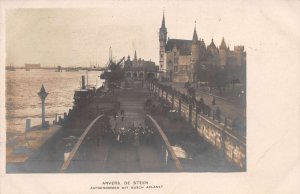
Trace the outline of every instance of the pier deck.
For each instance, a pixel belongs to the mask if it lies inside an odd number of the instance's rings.
[[[108,136],[104,139],[102,139],[98,146],[96,141],[86,141],[87,143],[82,145],[76,157],[70,166],[69,170],[66,172],[113,172],[118,173],[123,172],[156,172],[163,171],[164,165],[162,159],[161,151],[157,145],[150,144],[141,142],[137,144],[131,143],[118,143],[113,136]],[[138,89],[123,89],[115,92],[117,99],[120,103],[120,109],[124,110],[124,117],[123,121],[119,111],[116,120],[112,117],[110,118],[110,122],[114,131],[123,128],[131,127],[134,125],[138,125],[145,126],[145,120],[144,101],[149,93],[146,89]],[[88,136],[87,139],[93,139],[93,136]],[[100,128],[95,130],[101,130]]]
[[[111,132],[104,135],[102,132],[106,130],[99,120],[85,137],[83,141],[70,164],[64,172],[69,173],[123,173],[146,172],[176,172],[178,171],[172,158],[170,153],[166,152],[166,145],[159,133],[150,141],[136,141],[121,143],[116,140],[116,136]],[[240,171],[240,169],[228,162],[222,153],[211,145],[198,135],[196,130],[192,128],[189,124],[182,120],[175,122],[169,119],[165,115],[152,115],[162,129],[172,147],[178,147],[187,153],[187,158],[179,158],[182,167],[181,171],[186,172],[217,172]],[[40,150],[20,167],[13,172],[39,173],[60,172],[62,166],[64,162],[66,143],[64,139],[71,136],[75,136],[75,141],[79,138],[87,124],[103,112],[99,104],[107,104],[102,95],[96,95],[85,109],[78,125],[73,125],[69,128],[63,130],[63,134],[55,138]],[[104,97],[110,101],[116,100],[120,102],[120,109],[118,109],[118,115],[115,120],[113,115],[109,117],[111,130],[117,130],[134,126],[145,126],[146,111],[144,109],[144,103],[150,96],[149,89],[137,87],[117,89]],[[124,110],[124,116],[123,120],[119,110]],[[76,116],[75,121],[79,121]]]
[[[26,163],[29,159],[34,157],[37,153],[41,149],[47,144],[61,132],[62,127],[58,125],[50,125],[47,130],[41,129],[41,126],[35,126],[33,127],[29,130],[23,133],[20,133],[20,135],[16,136],[15,135],[13,139],[6,138],[8,139],[7,146],[6,158],[7,164],[7,171],[10,172],[14,172],[21,169],[18,168],[23,168],[23,164]]]
[[[117,143],[115,137],[110,136],[106,137],[97,145],[96,141],[89,141],[81,147],[78,154],[66,172],[108,172],[112,173],[139,172],[177,172],[176,168],[169,154],[167,163],[166,160],[166,145],[160,141],[156,141],[149,144],[141,142],[136,146],[134,143],[124,144]],[[162,128],[172,146],[177,146],[183,149],[187,154],[189,158],[180,158],[183,167],[182,171],[189,172],[220,172],[239,171],[240,169],[227,161],[222,153],[200,137],[194,129],[187,123],[183,121],[176,122],[172,121],[161,115],[153,116]],[[124,109],[124,121],[119,111],[115,120],[113,116],[109,119],[113,130],[117,130],[135,125],[140,125],[144,126],[145,117],[144,102],[149,96],[149,90],[142,88],[134,88],[130,89],[124,89],[116,90],[115,93],[120,104],[120,109]],[[86,139],[94,139],[91,136]]]

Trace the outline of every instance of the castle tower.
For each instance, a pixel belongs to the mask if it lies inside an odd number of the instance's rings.
[[[133,66],[137,66],[138,65],[137,56],[136,50],[135,50],[133,62]]]
[[[136,49],[134,55],[134,60],[137,60],[137,56]]]
[[[165,26],[165,22],[164,11],[163,13],[163,17],[161,27],[159,31],[159,60],[160,70],[161,70],[165,69],[164,64],[164,57],[165,49],[167,38],[167,28]]]
[[[211,55],[216,55],[218,52],[217,48],[214,43],[214,40],[212,39],[210,44],[207,48]]]
[[[192,63],[196,63],[199,59],[200,46],[199,44],[196,28],[196,23],[195,26],[193,36],[192,42],[191,53],[191,61]]]
[[[227,49],[228,49],[225,42],[224,38],[223,36],[221,44],[219,48],[219,55],[220,65],[224,66],[225,64],[226,66],[227,60]]]
[[[197,80],[197,63],[199,59],[200,53],[200,42],[199,42],[197,33],[196,28],[196,23],[195,21],[195,26],[193,36],[191,50],[191,61],[190,72],[189,81],[193,82]]]
[[[244,46],[234,46],[234,52],[236,60],[236,65],[241,66],[245,64],[245,59],[244,61],[245,57]]]

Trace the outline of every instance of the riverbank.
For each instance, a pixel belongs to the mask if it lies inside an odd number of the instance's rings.
[[[6,161],[7,165],[14,164],[22,164],[26,162],[32,155],[40,149],[59,133],[61,132],[62,128],[62,126],[58,125],[51,125],[46,129],[42,129],[41,126],[35,126],[33,127],[29,130],[23,133],[7,133],[6,152]]]

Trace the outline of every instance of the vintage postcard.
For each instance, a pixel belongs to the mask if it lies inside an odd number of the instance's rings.
[[[296,129],[300,122],[293,119],[299,117],[299,85],[293,86],[300,77],[292,73],[299,69],[299,25],[299,1],[280,1],[274,4],[268,1],[254,3],[238,1],[101,1],[60,1],[54,2],[34,1],[23,4],[4,1],[1,13],[1,47],[6,51],[1,53],[1,80],[3,104],[1,126],[1,161],[3,173],[1,180],[4,193],[20,193],[26,190],[30,193],[93,193],[97,192],[122,193],[296,193],[298,186],[293,185],[299,176],[299,133]],[[286,71],[286,75],[281,75],[274,80],[278,71]],[[286,96],[286,103],[277,102],[281,96]],[[280,150],[286,150],[283,155]]]

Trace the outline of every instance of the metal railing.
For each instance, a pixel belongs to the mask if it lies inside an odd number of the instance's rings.
[[[179,172],[180,171],[182,170],[182,166],[173,149],[167,137],[161,128],[153,117],[147,114],[146,115],[152,122],[155,126],[159,132],[166,145],[168,150],[170,153],[172,157],[175,162],[176,168]]]
[[[67,169],[69,167],[70,163],[74,157],[76,153],[84,139],[87,134],[93,126],[103,115],[102,113],[101,115],[100,115],[93,120],[84,131],[82,135],[80,137],[71,151],[65,162],[63,164],[60,170],[61,173],[64,173]]]

